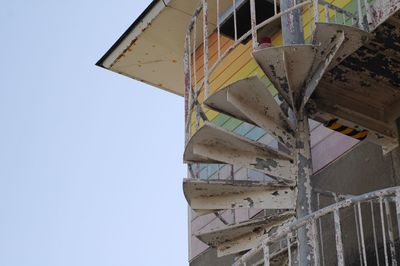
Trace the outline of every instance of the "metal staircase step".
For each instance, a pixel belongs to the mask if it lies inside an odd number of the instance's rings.
[[[297,101],[298,101],[301,96],[305,81],[309,78],[309,74],[312,68],[317,51],[317,47],[314,45],[286,45],[288,46],[271,47],[257,50],[253,52],[253,57],[281,95],[292,108]]]
[[[265,234],[285,223],[288,223],[292,221],[295,214],[295,211],[288,211],[283,213],[267,217],[251,220],[241,223],[223,226],[221,227],[206,231],[201,231],[195,236],[205,243],[213,247],[217,248],[218,255],[219,257],[237,253],[248,250],[255,247],[260,244],[263,239]]]
[[[219,180],[211,181],[206,181],[191,179],[184,179],[183,184],[183,189],[185,197],[187,201],[193,210],[202,212],[212,210],[251,208],[262,209],[294,209],[297,195],[296,188],[274,182],[239,181],[223,181]]]
[[[316,23],[316,26],[313,37],[313,41],[314,45],[318,46],[318,56],[322,61],[326,56],[326,51],[330,50],[330,47],[334,44],[337,37],[338,33],[343,32],[345,37],[343,43],[334,56],[332,61],[328,67],[328,70],[333,68],[342,62],[347,57],[352,54],[365,44],[372,38],[372,34],[360,29],[356,27],[345,25],[326,23]]]
[[[225,163],[253,169],[260,171],[274,178],[279,181],[287,181],[292,182],[295,178],[295,167],[292,156],[276,150],[257,142],[248,139],[217,126],[207,121],[191,138],[186,145],[184,153],[184,161],[196,163]]]
[[[229,85],[216,92],[206,99],[205,104],[210,108],[229,115],[258,126],[262,128],[288,149],[290,150],[294,147],[293,127],[284,113],[264,84],[257,76],[250,77],[240,80]]]

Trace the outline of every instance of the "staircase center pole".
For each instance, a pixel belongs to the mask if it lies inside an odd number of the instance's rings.
[[[287,14],[282,16],[281,21],[283,38],[286,45],[293,44],[304,44],[304,38],[303,27],[301,21],[301,9],[296,9]],[[283,11],[294,6],[295,4],[295,0],[281,0],[280,5],[281,11]]]
[[[311,202],[312,196],[311,177],[313,172],[312,163],[310,137],[310,131],[308,117],[305,111],[301,111],[298,115],[297,121],[296,144],[295,155],[297,167],[297,185],[298,193],[296,205],[296,210],[297,218],[304,217],[312,212]],[[315,225],[311,224],[306,224],[306,226],[301,228],[298,230],[299,250],[299,265],[303,266],[310,265],[317,265],[317,258],[316,249],[317,245],[316,242]]]
[[[305,110],[297,110],[297,121],[296,144],[296,148],[295,152],[297,168],[297,178],[298,196],[296,206],[297,219],[303,217],[311,213],[311,176],[313,172],[312,167],[309,124],[307,115]],[[301,21],[301,9],[297,9],[281,17],[282,31],[285,46],[286,45],[297,44],[304,44],[304,38],[303,27]],[[315,231],[312,225],[310,223],[298,231],[299,249],[299,260],[298,262],[300,266],[315,265],[317,254],[315,254],[316,240]],[[295,0],[281,0],[280,4],[281,12],[295,5]]]

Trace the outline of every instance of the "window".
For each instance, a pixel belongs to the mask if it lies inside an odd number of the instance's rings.
[[[237,32],[238,39],[246,33],[251,29],[250,4],[250,0],[236,0]],[[221,24],[220,27],[221,34],[222,34],[234,40],[235,35],[234,30],[234,24],[233,5],[223,13],[220,17]],[[274,3],[266,0],[255,0],[256,12],[256,20],[257,24],[258,24],[273,16],[274,16]],[[258,31],[258,38],[259,40],[266,36],[271,36],[275,33],[280,30],[280,19],[278,19],[273,22],[267,25],[263,28]],[[247,42],[251,37],[251,36],[244,41]]]

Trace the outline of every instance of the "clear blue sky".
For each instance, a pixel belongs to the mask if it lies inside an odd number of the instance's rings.
[[[149,4],[150,0],[88,0],[84,1],[15,0],[2,1],[0,11],[0,232],[0,266],[58,266],[187,265],[187,211],[181,184],[186,171],[182,163],[183,141],[183,99],[179,97],[96,67],[95,63]]]

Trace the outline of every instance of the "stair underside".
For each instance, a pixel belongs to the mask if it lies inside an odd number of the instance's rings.
[[[385,153],[397,147],[397,131],[394,119],[400,117],[400,47],[399,43],[400,35],[400,23],[399,12],[382,24],[374,31],[375,37],[367,44],[348,57],[340,64],[325,74],[313,96],[318,113],[312,117],[321,122],[327,122],[331,119],[336,118],[345,125],[357,129],[365,129],[370,131],[367,140],[383,146]]]
[[[205,102],[207,106],[213,109],[258,126],[262,128],[267,132],[276,138],[276,140],[280,142],[290,150],[294,147],[293,129],[287,117],[283,112],[281,108],[267,89],[265,85],[256,75],[252,77],[246,78],[233,83],[223,88],[210,96]]]
[[[197,236],[200,240],[209,245],[217,248],[218,256],[223,256],[233,254],[250,249],[258,245],[261,241],[266,233],[267,233],[272,229],[282,225],[282,224],[291,222],[295,214],[294,211],[289,211],[278,215],[260,219],[256,219],[233,225],[229,225],[204,232],[200,232]]]
[[[297,193],[293,187],[284,186],[275,182],[238,181],[233,182],[225,181],[205,181],[190,179],[184,179],[183,184],[184,194],[189,204],[193,210],[203,212],[209,210],[234,209],[245,208],[268,209],[294,209]]]
[[[372,34],[352,26],[341,25],[337,24],[327,23],[317,23],[315,31],[313,37],[313,41],[315,45],[319,45],[317,57],[324,61],[326,55],[326,51],[329,51],[335,40],[332,38],[337,32],[342,31],[344,32],[345,38],[344,42],[342,46],[335,55],[333,59],[328,68],[331,69],[342,62],[346,58],[357,50],[371,39],[374,38]]]
[[[211,123],[206,122],[190,139],[186,146],[183,159],[187,162],[202,163],[225,163],[254,169],[281,180],[294,180],[295,174],[292,158],[288,155],[271,148],[258,142],[252,141],[234,133],[228,131]]]

